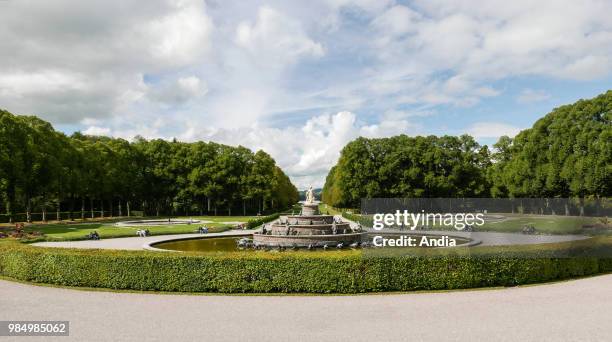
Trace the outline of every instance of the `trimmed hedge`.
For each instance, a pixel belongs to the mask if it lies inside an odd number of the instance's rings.
[[[519,257],[505,254],[472,256],[443,253],[438,255],[366,256],[360,251],[268,253],[210,255],[190,253],[165,253],[142,251],[87,250],[35,247],[13,242],[2,242],[0,246],[0,275],[20,280],[69,286],[95,287],[117,289],[190,292],[213,292],[236,293],[248,292],[317,293],[352,293],[369,292],[456,289],[495,286],[510,286],[556,280],[608,272],[612,271],[612,261],[610,257],[578,256],[570,258],[558,257]],[[609,238],[604,238],[609,249]]]
[[[366,216],[355,213],[360,211],[357,209],[337,208],[327,205],[327,210],[322,209],[330,214],[339,214],[343,217],[351,221],[359,223],[366,227],[372,227],[373,223],[373,216]]]
[[[274,214],[260,217],[255,219],[252,219],[248,220],[247,224],[247,228],[250,229],[255,228],[261,225],[277,219],[280,217],[280,216],[281,215],[278,213]]]

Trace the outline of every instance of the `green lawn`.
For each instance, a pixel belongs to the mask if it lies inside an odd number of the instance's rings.
[[[256,216],[192,216],[188,217],[181,217],[178,219],[187,219],[191,218],[204,221],[211,221],[220,223],[225,222],[246,222],[250,219],[254,219],[259,218]]]
[[[28,226],[25,230],[28,232],[36,231],[44,234],[44,239],[53,241],[62,240],[78,240],[85,239],[87,234],[94,231],[98,232],[102,239],[109,238],[137,236],[136,231],[146,227],[118,227],[113,224],[119,220],[115,220],[105,222],[77,223],[69,223],[37,224]],[[193,219],[208,221],[212,221],[212,223],[199,223],[179,225],[153,226],[146,226],[152,235],[177,234],[195,233],[198,227],[203,225],[209,227],[209,232],[220,232],[229,229],[236,225],[226,222],[245,222],[255,217],[251,216],[192,216]],[[180,219],[187,219],[190,217],[180,217]],[[132,221],[139,218],[131,218]]]
[[[521,215],[517,214],[500,214],[506,217],[506,220],[495,222],[485,222],[484,225],[474,228],[475,231],[485,231],[500,232],[517,233],[522,232],[523,228],[528,225],[535,227],[536,233],[547,234],[577,234],[590,233],[583,229],[583,225],[593,225],[599,223],[599,219],[592,217],[560,216]],[[436,229],[445,230],[454,230],[453,227],[436,226]]]
[[[506,217],[504,221],[490,222],[485,222],[485,224],[479,227],[475,227],[475,231],[484,231],[507,232],[512,233],[517,232],[521,232],[524,226],[529,225],[534,226],[537,233],[546,234],[570,234],[605,235],[612,234],[612,227],[609,222],[606,229],[602,228],[603,223],[601,218],[595,217],[564,216],[558,215],[531,215],[509,214],[490,214],[493,215],[501,215]],[[336,215],[341,213],[330,207],[325,208],[324,205],[320,205],[320,212]],[[372,220],[372,215],[356,215],[356,217],[363,217],[362,224],[368,227]],[[455,228],[437,225],[433,229],[440,230],[447,230],[451,231]],[[582,226],[594,226],[595,224],[601,228],[593,229],[585,228]]]
[[[526,215],[522,216],[514,215],[507,215],[507,220],[500,222],[496,222],[486,223],[477,229],[480,231],[519,232],[521,231],[525,225],[530,225],[534,226],[537,232],[547,234],[567,234],[584,233],[583,225],[591,225],[599,223],[599,219],[591,217],[559,216],[535,216]]]

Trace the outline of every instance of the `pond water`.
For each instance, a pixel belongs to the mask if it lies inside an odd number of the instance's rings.
[[[237,241],[242,237],[221,237],[219,238],[200,238],[172,241],[159,243],[154,245],[155,248],[178,251],[197,252],[230,252],[243,250],[238,247]]]
[[[197,238],[162,242],[152,245],[156,248],[175,251],[194,252],[256,252],[251,248],[238,247],[238,241],[245,237],[218,237],[216,238]],[[384,239],[396,239],[403,237],[404,242],[408,236],[413,237],[418,245],[420,240],[424,237],[423,235],[409,235],[405,234],[399,235],[389,235],[385,234]],[[470,239],[452,236],[450,238],[455,240],[456,245],[459,246],[469,243]],[[434,239],[439,240],[440,236],[425,236],[429,239]],[[375,234],[373,234],[365,239],[370,243]],[[388,245],[384,248],[403,248],[406,246],[390,247]],[[425,248],[430,248],[436,246],[418,246]],[[328,250],[337,250],[335,247]],[[315,250],[322,250],[320,247]]]

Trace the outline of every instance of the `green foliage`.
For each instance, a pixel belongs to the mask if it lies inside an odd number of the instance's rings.
[[[513,139],[502,137],[495,146],[498,150],[494,155],[494,164],[488,175],[493,185],[492,195],[497,196],[526,197],[607,197],[612,193],[612,90],[606,93],[589,100],[581,100],[573,104],[557,108],[535,123],[532,128],[522,131]]]
[[[373,217],[370,215],[360,215],[345,211],[342,211],[342,217],[343,217],[354,222],[360,223],[362,226],[367,227],[372,227],[373,225]]]
[[[250,229],[255,228],[263,224],[270,222],[279,218],[280,214],[276,213],[271,215],[250,219],[247,223],[247,228]]]
[[[21,280],[62,285],[138,290],[239,293],[244,292],[324,293],[353,293],[379,291],[439,290],[495,286],[510,286],[563,279],[612,271],[612,264],[609,253],[612,242],[608,239],[601,238],[592,244],[608,250],[608,254],[601,256],[581,252],[582,245],[562,244],[545,247],[541,253],[534,246],[522,247],[517,250],[499,248],[471,249],[469,254],[455,251],[426,250],[423,254],[390,256],[372,254],[368,256],[360,251],[328,252],[256,253],[252,254],[230,253],[219,255],[188,253],[166,253],[139,251],[84,250],[33,247],[12,242],[0,242],[0,275]]]
[[[26,221],[31,221],[31,213],[37,209],[45,219],[60,219],[62,211],[74,212],[80,210],[80,218],[93,218],[96,212],[109,215],[126,215],[128,209],[142,211],[147,215],[176,214],[188,215],[210,213],[221,210],[228,215],[240,210],[242,214],[271,212],[286,209],[298,200],[297,190],[271,157],[263,151],[253,152],[241,146],[233,147],[209,142],[185,143],[158,139],[149,141],[139,137],[132,143],[125,140],[101,136],[87,136],[77,132],[70,137],[55,131],[50,124],[32,116],[19,116],[0,110],[0,204],[11,221],[20,210],[26,212]],[[53,210],[56,217],[48,217],[47,210]]]
[[[137,230],[143,229],[143,227],[128,227],[116,226],[112,222],[104,222],[81,224],[51,224],[31,225],[26,227],[25,232],[38,232],[45,235],[37,238],[35,240],[49,241],[86,240],[88,234],[94,231],[98,232],[102,239],[125,237],[133,237],[137,236]],[[199,226],[204,225],[208,228],[210,233],[222,232],[235,226],[235,224],[226,222],[247,222],[251,217],[236,217],[219,216],[215,217],[194,217],[192,218],[207,221],[212,221],[211,223],[199,224],[198,223],[188,224],[158,225],[145,227],[151,235],[158,235],[179,234],[196,233]],[[29,239],[28,242],[33,242]]]
[[[491,152],[487,146],[480,146],[469,136],[452,137],[448,136],[409,137],[404,135],[380,139],[359,138],[344,146],[337,164],[328,173],[323,191],[323,202],[338,207],[357,207],[361,198],[392,197],[557,197],[590,198],[609,197],[612,193],[612,90],[597,97],[557,108],[535,123],[532,128],[523,131],[514,138],[501,137]]]
[[[299,198],[298,192],[295,186],[291,182],[288,176],[277,166],[276,166],[274,170],[276,182],[275,180],[274,185],[272,192],[278,194],[276,199],[278,207],[288,209],[294,206]]]
[[[411,137],[402,135],[389,138],[375,139],[359,138],[346,145],[343,149],[337,165],[332,169],[327,177],[323,193],[323,199],[326,203],[340,207],[357,207],[361,198],[390,197],[476,197],[488,195],[487,183],[482,170],[488,166],[489,161],[487,148],[479,146],[473,138],[465,135],[459,137],[445,136]]]

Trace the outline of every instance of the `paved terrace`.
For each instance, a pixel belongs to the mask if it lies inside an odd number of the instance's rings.
[[[425,293],[347,296],[245,296],[191,295],[89,291],[29,285],[0,280],[0,320],[70,320],[70,337],[2,337],[3,341],[260,341],[410,341],[609,341],[612,334],[612,290],[612,274],[545,285],[498,289]]]
[[[407,231],[405,230],[401,233],[407,233],[421,235],[445,235],[468,238],[480,243],[477,245],[488,246],[517,245],[535,244],[554,243],[580,240],[589,238],[589,236],[581,235],[533,235],[518,233],[484,232],[443,231]],[[385,232],[400,232],[399,230],[385,230]],[[375,230],[369,233],[376,234]]]
[[[177,239],[181,239],[203,237],[221,237],[244,236],[252,234],[253,230],[230,230],[218,233],[196,234],[184,234],[160,235],[144,237],[130,237],[95,240],[64,241],[60,242],[42,242],[31,244],[35,246],[50,247],[73,248],[98,249],[134,250],[140,250],[147,249],[150,244],[162,241]]]
[[[242,231],[232,230],[219,233],[197,234],[163,235],[144,237],[134,237],[94,240],[69,241],[61,242],[41,242],[32,244],[35,246],[73,248],[102,249],[135,250],[139,250],[148,249],[148,245],[153,243],[167,240],[203,237],[216,237],[243,236],[251,234],[254,231]],[[551,243],[581,240],[589,237],[588,236],[576,235],[531,235],[511,233],[483,232],[436,231],[414,231],[410,234],[447,235],[469,238],[484,246],[517,245]],[[386,230],[386,232],[399,232]]]

